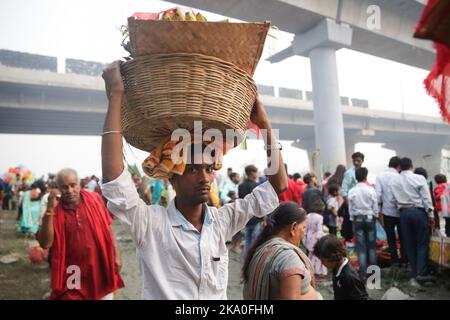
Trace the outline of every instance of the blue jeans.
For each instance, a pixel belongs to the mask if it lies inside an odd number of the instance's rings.
[[[412,270],[413,276],[425,275],[427,272],[427,267],[429,252],[430,230],[427,213],[423,209],[417,208],[405,208],[401,210],[400,217],[400,222],[402,235],[405,246],[405,251]]]
[[[245,258],[247,252],[250,247],[256,240],[260,233],[261,228],[261,224],[259,221],[257,224],[253,225],[248,225],[245,227],[244,240],[244,256]]]
[[[367,259],[369,264],[370,265],[377,265],[376,246],[376,220],[373,216],[371,220],[366,216],[361,216],[363,215],[354,217],[355,227],[356,246],[355,246],[360,266],[359,270],[360,276],[366,277],[367,273]]]

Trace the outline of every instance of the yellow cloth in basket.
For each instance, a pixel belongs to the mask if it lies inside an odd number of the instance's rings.
[[[172,154],[174,148],[180,142],[173,141],[169,137],[160,143],[151,153],[144,161],[142,165],[143,170],[148,176],[159,179],[167,180],[172,178],[173,174],[183,175],[186,167],[186,158],[180,163],[176,163],[173,161]],[[220,170],[222,166],[222,158],[226,151],[226,148],[223,148],[219,155],[216,156],[216,161],[213,165],[215,170]]]

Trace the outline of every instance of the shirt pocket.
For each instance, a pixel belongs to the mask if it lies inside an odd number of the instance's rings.
[[[214,255],[214,253],[211,257],[210,266],[210,278],[213,285],[218,290],[222,290],[226,289],[228,281],[228,255]]]

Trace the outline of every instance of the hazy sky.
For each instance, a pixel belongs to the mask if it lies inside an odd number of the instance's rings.
[[[0,0],[0,48],[39,54],[104,62],[109,62],[117,59],[124,55],[120,45],[121,37],[117,28],[126,23],[126,18],[135,12],[156,12],[176,6],[168,2],[145,0],[131,0],[125,1],[107,0],[67,0],[63,1],[51,0]],[[370,108],[435,116],[439,116],[438,109],[433,100],[427,96],[422,83],[428,72],[426,71],[345,49],[337,51],[337,58],[340,92],[344,97],[368,99]],[[0,175],[9,167],[23,163],[40,175],[70,165],[81,171],[82,174],[100,173],[99,137],[86,137],[10,135],[0,135]],[[281,32],[276,32],[277,39],[268,38],[263,56],[254,77],[258,83],[307,90],[311,90],[311,84],[309,58],[293,57],[277,64],[271,64],[264,60],[271,54],[281,50],[289,45],[293,35]],[[296,171],[306,171],[308,167],[306,155],[303,151],[291,149],[286,156],[288,164]],[[375,172],[381,170],[391,152],[379,152],[379,146],[367,146],[367,152],[375,151],[382,156],[378,164],[373,164]],[[64,156],[43,152],[45,145],[60,147]],[[211,20],[219,20],[223,17],[203,12]],[[224,159],[234,166],[241,167],[242,162],[236,163],[235,159]],[[250,162],[249,151],[238,157]],[[138,162],[144,155],[138,152]]]

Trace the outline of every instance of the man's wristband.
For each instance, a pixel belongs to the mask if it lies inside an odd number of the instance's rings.
[[[104,136],[108,134],[122,134],[122,132],[117,130],[113,130],[111,131],[106,131],[102,133],[102,136]]]
[[[271,145],[267,145],[263,148],[267,151],[268,150],[282,150],[282,146],[280,142],[275,143],[277,144]]]

